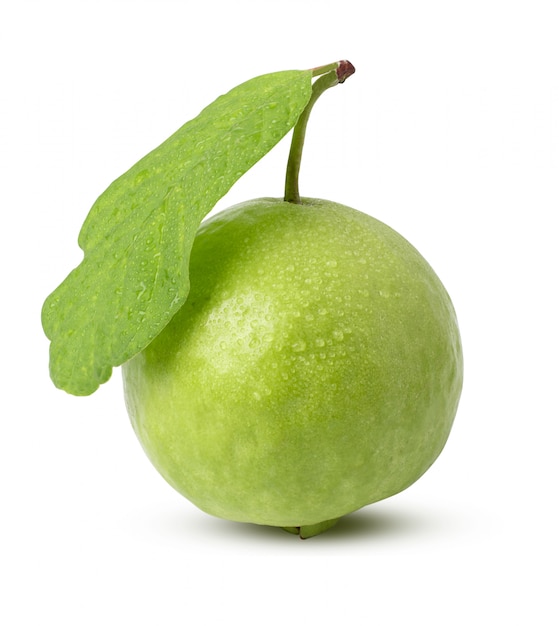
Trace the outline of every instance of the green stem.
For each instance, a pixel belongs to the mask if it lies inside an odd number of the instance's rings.
[[[343,82],[354,73],[355,69],[349,61],[341,61],[312,69],[312,77],[320,76],[313,84],[310,99],[294,127],[286,174],[284,200],[292,203],[301,204],[298,182],[304,142],[307,124],[313,106],[322,93],[331,87]]]
[[[316,77],[324,74],[333,70],[337,70],[341,62],[336,62],[321,66],[311,69],[312,77]]]

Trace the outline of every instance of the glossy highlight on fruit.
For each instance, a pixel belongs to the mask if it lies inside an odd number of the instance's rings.
[[[413,483],[431,466],[445,445],[455,416],[462,385],[462,352],[455,313],[447,292],[426,260],[401,235],[367,214],[327,200],[302,199],[300,204],[264,198],[235,206],[203,222],[194,241],[191,258],[191,290],[187,301],[154,342],[122,367],[127,408],[136,433],[152,463],[173,487],[206,512],[226,519],[302,530],[325,524],[324,529],[345,514],[399,492]]]

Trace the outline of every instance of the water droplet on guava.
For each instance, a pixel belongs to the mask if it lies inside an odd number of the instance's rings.
[[[295,352],[302,352],[306,350],[306,343],[304,340],[300,340],[292,344],[292,350]]]

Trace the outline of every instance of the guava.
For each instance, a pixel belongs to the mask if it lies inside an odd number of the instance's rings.
[[[40,318],[49,343],[49,371],[54,385],[76,396],[90,395],[109,379],[114,367],[122,365],[126,406],[136,434],[155,467],[174,488],[207,513],[235,521],[281,527],[305,539],[329,529],[341,516],[406,489],[430,467],[445,446],[457,411],[463,376],[462,348],[455,312],[446,290],[429,264],[406,239],[372,216],[373,206],[362,212],[328,200],[303,198],[299,191],[299,171],[309,114],[320,95],[356,72],[347,59],[310,69],[273,72],[244,82],[218,98],[109,185],[93,205],[77,237],[84,259],[44,301]],[[202,221],[238,180],[292,129],[283,198],[261,198],[242,203]],[[348,130],[344,116],[331,116],[328,123],[330,135]]]
[[[190,261],[190,292],[185,304],[151,344],[122,367],[127,408],[136,434],[152,463],[172,486],[206,513],[231,520],[282,527],[307,537],[324,530],[342,516],[408,488],[432,465],[446,443],[457,409],[463,378],[462,348],[455,312],[447,291],[429,264],[406,239],[370,215],[331,201],[303,198],[297,203],[261,197],[216,214],[201,225],[195,240]]]

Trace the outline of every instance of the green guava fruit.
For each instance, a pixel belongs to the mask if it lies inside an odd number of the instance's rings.
[[[190,270],[191,289],[185,304],[152,343],[122,367],[126,404],[135,432],[152,463],[172,486],[206,513],[231,520],[282,527],[307,537],[324,530],[342,516],[406,489],[432,465],[447,441],[458,406],[463,374],[461,342],[454,309],[446,290],[428,263],[411,244],[385,224],[357,210],[327,200],[303,199],[300,204],[265,198],[243,203],[215,215],[200,226],[192,251]]]

